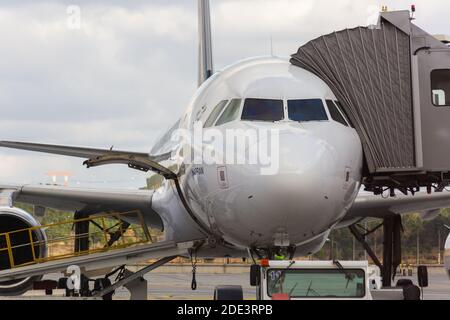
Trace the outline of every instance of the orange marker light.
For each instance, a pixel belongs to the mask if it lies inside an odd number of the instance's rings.
[[[272,300],[277,301],[284,301],[291,300],[290,296],[288,295],[290,294],[284,293],[279,293],[277,294],[273,294],[272,296]]]
[[[269,267],[270,265],[269,260],[267,259],[262,259],[260,264],[261,264],[262,267]]]

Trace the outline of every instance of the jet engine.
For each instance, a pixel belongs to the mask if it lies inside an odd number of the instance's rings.
[[[11,260],[9,250],[1,250],[8,248],[8,240],[12,248],[11,254],[13,258],[14,266],[18,266],[29,263],[34,261],[33,250],[30,239],[29,228],[40,226],[39,222],[30,214],[23,210],[18,208],[0,207],[0,270],[12,269]],[[0,296],[15,296],[20,295],[31,289],[35,281],[39,281],[42,277],[38,276],[29,278],[0,282]],[[37,229],[32,232],[32,236],[34,245],[34,257],[41,258],[47,257],[47,238],[44,231],[40,229]],[[9,240],[5,234],[5,233],[9,233]]]

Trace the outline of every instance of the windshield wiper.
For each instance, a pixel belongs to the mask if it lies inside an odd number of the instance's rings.
[[[312,287],[313,281],[311,281],[306,294],[306,297],[309,297],[309,293],[311,292],[315,294],[316,296],[320,297],[320,295],[316,290],[312,289]]]
[[[291,298],[294,291],[298,285],[298,281],[291,290],[289,294],[289,298],[290,296]]]
[[[280,276],[273,284],[271,289],[273,290],[278,283],[281,279],[281,274]],[[295,261],[292,261],[289,266],[285,269],[283,270],[285,271],[289,270],[295,263]]]
[[[354,281],[355,275],[356,274],[347,272],[339,261],[336,260],[332,262],[338,267],[338,270],[344,274],[347,281],[346,288],[347,290],[349,285],[350,281]]]

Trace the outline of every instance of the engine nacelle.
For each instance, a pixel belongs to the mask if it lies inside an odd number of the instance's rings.
[[[25,211],[18,208],[0,207],[0,248],[6,248],[6,236],[1,234],[40,226],[39,222],[30,214]],[[15,266],[33,262],[33,253],[30,241],[29,230],[26,231],[10,234],[10,239],[14,261]],[[0,282],[0,296],[15,296],[20,295],[31,289],[34,282],[39,280],[43,277],[38,276],[36,277],[30,277],[23,279]],[[43,230],[39,229],[33,231],[33,242],[40,244],[34,247],[36,258],[43,258],[47,257],[47,247],[46,243],[47,238]],[[9,255],[7,251],[0,251],[0,270],[10,269],[11,267]]]

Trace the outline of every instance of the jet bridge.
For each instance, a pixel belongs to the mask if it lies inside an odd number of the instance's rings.
[[[311,41],[299,48],[298,52],[292,56],[291,63],[307,70],[318,76],[328,84],[339,100],[346,114],[361,137],[365,156],[364,184],[368,190],[380,193],[387,189],[398,189],[405,193],[415,192],[421,187],[427,187],[429,192],[434,188],[441,192],[450,182],[450,49],[445,43],[413,24],[409,11],[381,12],[378,25],[374,27],[359,27],[331,33]]]

